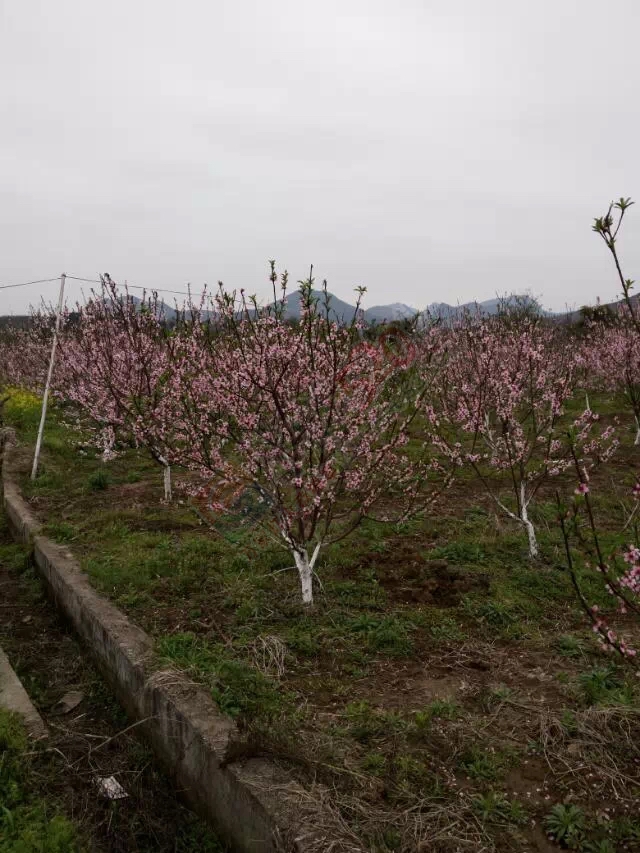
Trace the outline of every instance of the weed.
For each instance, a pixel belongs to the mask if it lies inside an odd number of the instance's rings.
[[[29,784],[26,761],[23,754],[27,748],[27,737],[21,724],[16,717],[0,708],[0,853],[29,853],[34,850],[40,853],[75,853],[79,850],[76,829],[64,816],[54,814],[50,816],[44,802],[37,800],[28,793]]]
[[[316,634],[311,627],[307,627],[300,625],[294,625],[286,632],[285,639],[286,643],[290,650],[304,656],[309,657],[317,655],[320,649],[320,645]]]
[[[622,844],[629,845],[627,849],[637,849],[632,845],[632,841],[636,845],[640,844],[640,820],[636,817],[620,816],[611,821],[609,828],[614,839]]]
[[[31,565],[31,557],[28,551],[23,547],[19,545],[9,544],[0,544],[0,556],[4,565],[5,565],[11,570],[21,574],[28,570]],[[2,533],[2,529],[0,526],[0,536]]]
[[[465,632],[457,622],[449,616],[445,616],[436,624],[430,626],[429,631],[434,640],[440,642],[459,642],[465,639]]]
[[[517,617],[510,606],[499,601],[488,601],[480,603],[476,603],[467,598],[465,601],[465,608],[478,622],[487,624],[492,627],[501,628],[509,627],[517,622]]]
[[[613,842],[608,839],[602,839],[600,840],[584,842],[580,847],[581,853],[616,853],[616,849],[613,844]]]
[[[479,563],[485,560],[485,554],[481,547],[476,543],[464,541],[455,541],[431,550],[428,555],[429,559],[445,559],[458,564],[463,563]]]
[[[62,478],[57,472],[48,470],[44,464],[39,467],[38,475],[35,481],[30,481],[26,491],[27,493],[34,492],[54,491],[63,488],[63,482]]]
[[[428,773],[428,770],[424,762],[420,761],[409,755],[400,754],[396,756],[393,763],[393,767],[396,775],[396,783],[402,786],[407,783],[415,784],[423,781]]]
[[[568,736],[574,736],[578,731],[578,725],[576,715],[571,711],[566,709],[562,711],[560,719],[561,724],[563,729]]]
[[[470,778],[479,781],[494,781],[501,777],[506,769],[514,764],[515,756],[510,750],[486,750],[474,744],[462,753],[460,761],[461,766]]]
[[[350,607],[361,607],[371,609],[379,609],[383,606],[386,599],[386,592],[378,583],[376,577],[365,577],[355,581],[335,581],[327,585],[327,592],[334,596],[343,604]]]
[[[580,674],[579,681],[587,705],[604,704],[616,704],[631,705],[635,702],[632,689],[621,680],[614,666],[592,668],[591,672]]]
[[[59,542],[72,542],[78,535],[78,531],[75,526],[67,522],[61,521],[63,522],[52,522],[45,526],[45,533],[56,541]]]
[[[516,800],[509,800],[503,794],[491,791],[473,797],[472,806],[483,821],[501,824],[524,825],[527,821],[527,814],[521,803]]]
[[[415,626],[395,616],[380,618],[363,614],[348,623],[348,627],[352,632],[364,634],[370,651],[377,652],[394,657],[401,657],[410,655],[413,649],[413,644],[408,632],[415,630]]]
[[[270,719],[282,711],[284,701],[273,682],[254,667],[243,661],[231,658],[223,646],[209,644],[190,633],[185,633],[162,637],[158,644],[158,652],[173,663],[183,668],[193,671],[209,682],[215,700],[223,711],[235,717],[242,715],[250,719],[260,718],[266,720]]]
[[[395,828],[387,828],[384,832],[382,838],[383,843],[387,850],[393,851],[401,849],[402,841],[400,834]]]
[[[418,732],[422,732],[428,729],[433,719],[440,719],[453,720],[459,717],[461,713],[459,706],[455,702],[448,700],[435,700],[422,710],[414,713],[413,722]]]
[[[524,595],[522,599],[524,605],[527,601],[532,604],[563,602],[571,598],[571,588],[566,574],[554,569],[537,568],[533,570],[528,566],[516,566],[509,573],[509,580],[512,587]]]
[[[348,722],[350,735],[359,742],[366,743],[380,736],[397,734],[407,729],[407,723],[401,716],[392,712],[377,711],[366,701],[359,701],[348,704],[343,713],[344,718]]]
[[[499,684],[489,690],[489,699],[496,703],[501,703],[509,700],[513,698],[513,690],[505,684]]]
[[[110,483],[111,479],[109,475],[105,470],[99,469],[90,475],[87,482],[90,490],[95,491],[102,491],[107,489]]]
[[[554,839],[558,843],[571,849],[579,847],[584,837],[585,819],[584,812],[577,806],[573,805],[555,804],[550,812],[544,819],[543,824],[545,829]]]
[[[387,762],[385,757],[382,753],[376,752],[369,752],[364,757],[362,761],[362,768],[376,775],[383,775],[386,769]]]
[[[584,657],[584,642],[572,635],[563,634],[556,639],[553,644],[556,651],[563,656],[573,658]]]

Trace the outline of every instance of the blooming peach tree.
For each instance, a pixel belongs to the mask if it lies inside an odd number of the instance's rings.
[[[595,508],[588,479],[576,453],[574,460],[575,471],[578,482],[573,499],[569,505],[557,496],[560,525],[565,545],[566,561],[574,590],[600,644],[605,651],[615,651],[628,659],[636,658],[637,650],[632,639],[626,636],[623,628],[616,630],[612,624],[612,618],[622,622],[631,618],[640,619],[640,548],[632,543],[617,551],[605,552],[598,527]],[[598,604],[592,604],[584,590],[584,573],[598,576],[603,588],[611,597],[616,606],[614,612],[605,613]],[[632,493],[635,505],[631,518],[637,511],[640,499],[640,481],[633,486]]]
[[[590,382],[596,386],[622,395],[634,416],[636,430],[634,443],[640,446],[640,334],[632,322],[625,307],[614,314],[611,322],[590,324],[582,349],[584,364],[588,370]]]
[[[197,474],[211,511],[223,511],[247,485],[257,489],[268,511],[267,517],[296,564],[304,604],[313,603],[313,577],[321,548],[348,535],[364,518],[400,521],[431,497],[430,478],[441,482],[446,478],[441,464],[429,452],[428,441],[421,440],[411,457],[406,453],[412,425],[426,391],[408,379],[414,356],[412,347],[396,341],[392,353],[384,342],[365,342],[358,322],[360,298],[351,324],[334,323],[325,284],[321,298],[316,297],[312,278],[300,285],[300,322],[292,323],[284,320],[286,278],[282,292],[267,310],[261,310],[241,292],[238,305],[235,295],[219,291],[216,310],[224,320],[225,332],[210,340],[210,347],[194,347],[193,357],[201,359],[191,372],[199,372],[200,383],[182,384],[181,393],[193,395],[192,409],[202,417],[202,430],[194,430],[186,423],[184,464]]]
[[[113,455],[117,438],[145,447],[164,470],[165,500],[171,497],[170,461],[167,453],[170,431],[163,416],[164,390],[170,371],[171,336],[164,324],[164,310],[156,295],[136,301],[126,292],[122,294],[108,275],[102,278],[102,290],[80,309],[77,322],[67,325],[60,339],[59,355],[54,376],[54,387],[58,396],[76,405],[97,427],[97,443],[106,459]]]
[[[52,341],[53,323],[52,318],[45,312],[39,312],[32,315],[27,326],[23,327],[8,325],[0,331],[0,388],[18,387],[40,394],[44,386],[47,373]]]
[[[605,650],[617,652],[629,661],[636,658],[637,650],[632,639],[625,635],[623,627],[613,628],[613,618],[622,625],[640,617],[640,553],[637,524],[631,543],[606,553],[596,517],[596,509],[587,474],[580,458],[573,436],[568,434],[577,485],[573,499],[569,506],[558,496],[559,521],[564,539],[567,565],[575,591],[598,639]],[[614,260],[617,275],[621,283],[623,300],[611,326],[597,327],[587,340],[586,362],[604,378],[608,386],[625,392],[638,422],[638,388],[637,379],[640,326],[637,302],[632,297],[633,281],[624,277],[617,249],[617,239],[626,210],[634,203],[622,197],[617,203],[611,204],[605,216],[595,219],[593,230],[602,237]],[[585,573],[598,576],[604,588],[616,605],[615,613],[604,613],[599,606],[589,601],[582,582]],[[629,528],[640,507],[640,482],[636,482],[631,489],[635,505],[623,528],[623,533]]]
[[[529,513],[531,503],[545,481],[568,467],[570,458],[558,429],[565,403],[574,391],[575,357],[562,339],[562,332],[539,316],[515,306],[505,306],[497,317],[468,316],[449,332],[450,343],[442,388],[442,409],[463,433],[463,439],[458,448],[459,457],[470,464],[487,492],[501,511],[524,528],[527,534],[530,557],[536,557],[539,550],[534,526]],[[505,483],[511,488],[512,504],[503,498]]]

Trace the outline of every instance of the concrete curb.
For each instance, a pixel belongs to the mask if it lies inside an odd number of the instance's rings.
[[[3,475],[4,508],[15,538],[32,545],[35,562],[58,608],[64,613],[105,675],[122,705],[133,719],[146,721],[139,727],[170,775],[176,779],[186,800],[237,853],[281,853],[286,850],[307,853],[344,849],[326,834],[328,823],[308,808],[312,798],[288,774],[271,762],[252,758],[241,763],[226,761],[236,730],[234,721],[222,715],[210,696],[177,671],[157,669],[151,638],[93,589],[70,552],[41,534],[41,528],[19,491],[5,460]]]
[[[8,711],[18,714],[22,719],[30,737],[37,739],[46,738],[48,734],[45,724],[32,703],[27,693],[2,649],[0,647],[0,706]]]

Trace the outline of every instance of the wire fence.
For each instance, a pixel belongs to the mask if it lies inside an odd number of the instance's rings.
[[[192,295],[191,290],[179,290],[157,287],[150,287],[125,283],[126,288],[149,292],[164,293],[188,297]],[[26,287],[34,285],[54,283],[60,283],[60,275],[55,277],[16,283],[4,284],[0,285],[0,291],[5,290]],[[99,285],[102,283],[100,279],[89,278],[65,274],[66,279],[86,283]]]

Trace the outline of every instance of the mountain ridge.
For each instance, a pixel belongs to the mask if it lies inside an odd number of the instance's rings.
[[[467,311],[473,312],[478,311],[487,315],[497,314],[498,307],[505,299],[495,297],[480,302],[474,301],[454,305],[444,302],[432,302],[421,311],[405,303],[399,302],[377,305],[361,309],[360,318],[370,324],[381,324],[413,318],[420,313],[436,318],[452,319]],[[329,305],[331,318],[340,322],[350,322],[354,315],[355,306],[329,292],[330,301]],[[582,308],[591,306],[586,305],[579,308],[562,312],[556,312],[540,309],[544,316],[573,323],[580,319]],[[297,290],[288,295],[285,315],[286,319],[298,319],[300,315],[300,295]],[[30,314],[0,315],[0,329],[7,325],[28,326],[30,321]],[[506,302],[520,300],[529,305],[539,304],[531,296],[525,294],[506,296]],[[163,301],[159,303],[163,308],[167,321],[172,322],[177,317],[176,309]],[[613,309],[622,304],[622,299],[606,303],[597,303],[600,307]],[[320,291],[314,291],[314,296],[322,301],[323,293]],[[633,302],[640,301],[640,295],[633,295]],[[132,297],[137,302],[141,301],[136,297]]]

